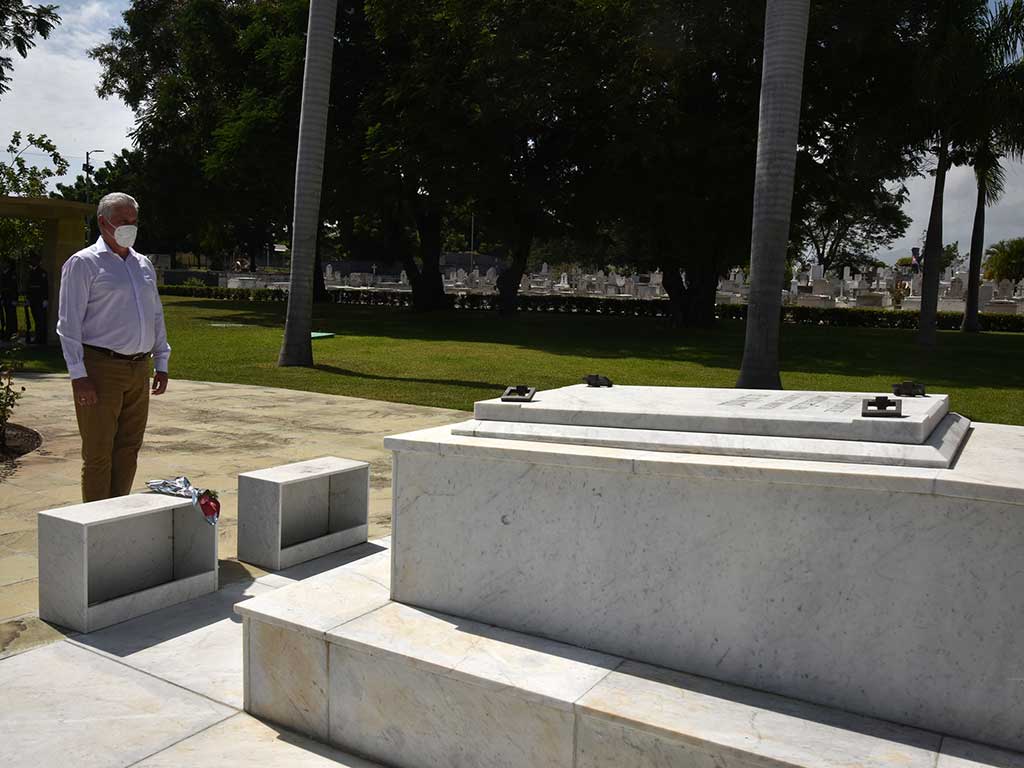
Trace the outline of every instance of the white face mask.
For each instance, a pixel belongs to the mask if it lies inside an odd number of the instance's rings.
[[[123,248],[131,248],[134,244],[137,238],[138,228],[136,225],[122,225],[114,229],[114,238],[116,243]]]

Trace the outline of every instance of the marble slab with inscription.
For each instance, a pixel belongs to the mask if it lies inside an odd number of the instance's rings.
[[[898,418],[865,417],[861,415],[863,401],[886,393],[827,392],[628,386],[596,388],[580,384],[538,393],[530,403],[505,403],[498,399],[477,402],[474,414],[477,420],[669,431],[708,432],[737,435],[867,441],[885,443],[924,444],[949,411],[949,396],[940,394],[914,398],[902,398],[902,416]]]

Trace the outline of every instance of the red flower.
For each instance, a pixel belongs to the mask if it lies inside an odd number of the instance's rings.
[[[215,493],[211,491],[205,491],[199,498],[199,505],[205,517],[212,522],[218,521],[220,510],[220,503]]]

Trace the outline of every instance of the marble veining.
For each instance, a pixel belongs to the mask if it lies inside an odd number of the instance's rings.
[[[470,438],[449,438],[459,446],[441,441],[439,453],[397,450],[392,598],[412,605],[876,717],[1020,749],[1024,743],[1024,689],[1015,679],[1024,648],[1024,539],[1019,506],[932,494],[935,469],[871,468],[832,464],[836,485],[792,485],[767,459],[748,459],[747,478],[671,471],[713,458],[645,453],[650,473],[637,471],[642,462],[617,448],[581,462],[571,447],[542,464],[526,459],[534,444],[516,442],[501,461],[497,446],[484,458],[474,458]],[[893,483],[917,482],[924,493],[893,490]],[[847,477],[861,487],[840,484]]]
[[[514,690],[498,690],[477,686],[410,664],[400,657],[358,651],[346,646],[330,644],[330,742],[340,747],[367,755],[398,768],[573,768],[573,712],[540,705],[516,695]]]
[[[685,764],[695,753],[711,765],[742,753],[744,765],[793,765],[820,768],[880,768],[896,765],[912,768],[933,768],[941,739],[940,735],[857,716],[633,662],[627,662],[603,679],[579,700],[581,754],[587,756],[578,765],[595,767],[633,764],[627,757],[638,739],[667,766]]]
[[[327,660],[327,646],[323,639],[309,634],[287,630],[279,626],[252,619],[249,624],[248,711],[255,716],[266,719],[323,742],[328,740]]]

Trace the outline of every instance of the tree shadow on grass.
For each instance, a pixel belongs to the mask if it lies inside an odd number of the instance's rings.
[[[500,345],[558,355],[603,360],[647,360],[666,363],[689,363],[731,374],[739,369],[743,351],[744,323],[724,320],[712,329],[671,329],[659,318],[541,313],[523,313],[510,320],[492,312],[455,312],[420,314],[407,309],[330,304],[315,306],[314,328],[344,336],[413,341]],[[913,330],[783,325],[782,332],[782,374],[867,378],[916,379],[931,387],[1024,389],[1024,334],[966,334],[940,331],[938,348],[930,350],[918,348]],[[194,300],[176,300],[168,306],[197,310],[194,322],[234,322],[282,330],[285,305]],[[495,388],[500,385],[484,382],[450,382],[461,386]],[[394,380],[446,384],[446,380],[409,379]],[[365,378],[371,375],[348,372]]]
[[[506,385],[489,382],[439,378],[422,378],[391,376],[355,371],[326,364],[314,364],[314,369],[327,373],[363,379],[447,386],[452,386],[479,389],[490,389],[504,391]]]

